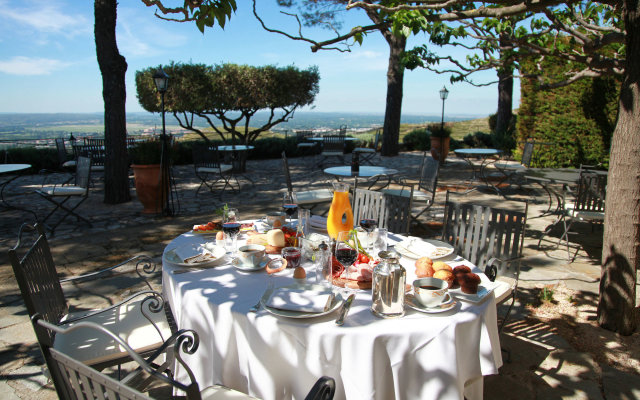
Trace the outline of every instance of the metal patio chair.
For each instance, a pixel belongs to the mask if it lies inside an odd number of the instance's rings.
[[[340,164],[344,164],[345,162],[344,158],[345,140],[345,135],[330,135],[332,136],[324,135],[322,143],[322,149],[320,155],[321,159],[318,164],[322,169],[324,166],[325,160],[335,157],[339,160]]]
[[[425,152],[423,156],[420,172],[420,177],[418,182],[417,189],[414,190],[413,185],[409,184],[406,179],[401,178],[395,181],[402,186],[399,188],[389,188],[381,190],[385,193],[406,197],[412,196],[413,206],[418,205],[421,209],[418,214],[412,215],[412,219],[418,223],[418,218],[430,209],[434,203],[437,185],[440,163]]]
[[[354,192],[353,207],[354,220],[357,225],[361,219],[368,218],[375,219],[379,228],[385,228],[392,232],[403,234],[408,234],[410,226],[412,202],[411,190],[408,196],[402,196],[385,193],[382,192],[356,188]]]
[[[300,207],[312,209],[317,206],[323,204],[330,203],[333,198],[333,191],[325,188],[319,189],[298,191],[294,190],[291,177],[288,161],[285,151],[281,153],[282,157],[283,170],[288,191],[296,194],[297,202]]]
[[[530,167],[533,158],[534,148],[536,143],[528,140],[524,145],[520,164],[507,163],[503,162],[496,162],[492,165],[502,174],[502,178],[495,184],[497,186],[507,181],[512,181],[521,186],[524,181],[524,171]]]
[[[162,295],[150,289],[149,283],[145,281],[149,289],[138,292],[107,308],[74,314],[70,314],[63,290],[62,284],[79,284],[88,280],[103,279],[112,271],[130,263],[136,263],[136,272],[141,279],[154,273],[156,268],[155,264],[146,256],[133,257],[117,265],[83,275],[60,280],[58,276],[48,242],[42,225],[31,226],[26,224],[21,227],[17,243],[8,253],[9,258],[29,316],[33,317],[39,315],[41,319],[51,324],[63,327],[71,327],[81,321],[94,323],[107,327],[118,335],[140,354],[149,354],[160,348],[163,342],[172,334],[171,325],[165,315],[166,309]],[[47,345],[65,353],[84,363],[97,369],[118,365],[130,360],[130,354],[112,338],[77,333],[58,338],[51,332],[44,332],[40,326],[34,326],[40,345]],[[21,256],[23,236],[31,232],[35,233],[36,237],[31,246]],[[167,359],[167,368],[173,360]]]
[[[318,142],[307,141],[307,137],[308,138],[313,136],[313,131],[309,130],[297,130],[296,133],[296,140],[297,144],[296,146],[298,150],[310,151],[314,149],[318,146]]]
[[[69,159],[65,144],[65,138],[57,138],[55,139],[59,169],[63,171],[70,171],[75,169],[77,164],[76,160],[69,160]]]
[[[381,134],[381,129],[378,129],[375,135],[374,143],[373,144],[373,148],[362,147],[358,147],[354,148],[353,153],[358,153],[360,162],[362,164],[366,164],[373,165],[373,161],[374,157],[378,154],[378,149],[379,141]]]
[[[72,327],[62,328],[45,321],[37,314],[33,319],[33,324],[40,331],[46,330],[51,333],[43,336],[42,348],[55,386],[60,399],[117,400],[115,399],[147,400],[153,398],[131,385],[137,381],[128,378],[118,381],[87,366],[72,356],[53,347],[47,339],[50,335],[63,336],[81,334],[95,336],[104,336],[114,341],[127,352],[136,365],[137,371],[142,371],[146,374],[145,383],[155,382],[167,385],[189,400],[251,400],[256,398],[220,385],[209,386],[201,390],[189,366],[183,359],[183,354],[193,354],[199,348],[199,336],[195,331],[188,329],[178,331],[167,339],[162,345],[161,350],[170,350],[175,354],[181,370],[185,371],[189,383],[182,383],[163,370],[156,368],[152,363],[159,357],[160,351],[153,354],[145,360],[136,353],[125,341],[105,327],[87,322],[81,322]],[[335,381],[331,378],[322,376],[315,384],[305,398],[307,400],[332,400],[335,390]]]
[[[524,211],[516,211],[475,204],[461,203],[449,200],[449,192],[447,192],[442,240],[453,245],[457,254],[483,270],[490,281],[499,283],[494,290],[497,305],[512,300],[500,326],[501,332],[508,319],[516,298],[528,208],[528,203],[524,202]]]
[[[236,177],[232,175],[233,165],[221,163],[220,155],[217,148],[213,145],[202,143],[198,143],[193,146],[192,150],[195,173],[201,182],[196,192],[196,196],[204,185],[213,193],[217,188],[219,181],[225,184],[219,192],[220,199],[221,198],[228,187],[235,192],[239,192],[240,186]],[[231,182],[234,178],[237,188],[236,190]]]
[[[78,222],[83,221],[92,227],[91,222],[86,218],[75,211],[88,197],[89,193],[89,187],[92,165],[92,159],[80,156],[77,161],[76,174],[69,179],[61,184],[50,186],[45,186],[34,191],[39,195],[46,200],[54,204],[55,208],[48,213],[42,221],[53,234],[58,226],[69,216],[75,216]],[[51,225],[45,223],[59,210],[64,214],[57,222]],[[73,180],[73,185],[69,183]]]

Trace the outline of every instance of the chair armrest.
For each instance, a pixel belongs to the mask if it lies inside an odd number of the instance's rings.
[[[158,265],[152,259],[152,258],[146,255],[136,255],[116,265],[108,267],[98,271],[91,272],[86,274],[65,278],[60,280],[61,284],[65,283],[82,282],[97,278],[101,275],[111,271],[135,261],[136,265],[135,270],[138,276],[143,279],[151,291],[152,288],[146,278],[156,272]]]

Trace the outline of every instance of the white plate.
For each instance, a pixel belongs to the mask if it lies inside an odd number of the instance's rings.
[[[483,280],[478,287],[478,290],[476,294],[468,294],[462,292],[461,288],[449,289],[449,293],[455,297],[461,300],[473,303],[478,303],[482,301],[485,297],[495,290],[495,289],[499,284],[495,282],[487,281]]]
[[[232,261],[232,265],[236,268],[243,271],[258,271],[264,269],[269,261],[271,260],[269,256],[265,256],[260,262],[257,266],[249,265],[247,265],[243,263],[238,259],[237,258]]]
[[[420,312],[432,314],[436,313],[440,313],[448,311],[454,308],[457,304],[450,294],[447,294],[448,299],[439,305],[434,307],[426,307],[421,304],[416,300],[412,294],[405,294],[405,304],[412,309]]]
[[[163,255],[163,261],[182,267],[189,268],[199,268],[212,267],[225,261],[226,250],[222,247],[209,243],[206,244],[208,249],[213,255],[215,259],[209,261],[198,263],[184,263],[182,259],[176,254],[176,249],[191,249],[194,255],[200,253],[199,246],[203,246],[203,244],[190,244],[165,251]]]
[[[442,259],[451,255],[454,253],[454,249],[452,245],[438,240],[422,239],[410,237],[394,246],[395,250],[403,256],[412,259],[417,259],[423,257],[428,257],[434,260]]]
[[[269,299],[262,299],[261,303],[264,309],[271,314],[282,317],[301,319],[312,318],[323,316],[330,314],[337,310],[343,303],[343,298],[339,295],[337,293],[333,300],[333,302],[329,310],[318,313],[313,313],[296,311],[277,309],[267,306],[266,303]],[[316,290],[320,293],[326,293],[330,291],[326,286],[315,284],[306,284],[294,284],[286,287],[309,290]]]

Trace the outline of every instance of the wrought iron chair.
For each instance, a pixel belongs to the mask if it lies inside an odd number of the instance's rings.
[[[365,218],[369,218],[377,220],[378,227],[387,229],[395,233],[408,234],[410,226],[412,202],[412,187],[409,196],[401,196],[375,191],[356,188],[354,192],[353,209],[354,221],[359,221]]]
[[[434,203],[437,185],[440,163],[425,152],[423,156],[420,176],[416,190],[404,179],[396,180],[402,188],[391,188],[381,190],[385,193],[406,197],[412,195],[413,205],[419,204],[421,208],[420,212],[416,215],[412,215],[412,220],[419,223],[418,218],[430,209]]]
[[[65,138],[56,138],[55,140],[57,152],[58,161],[59,165],[59,169],[64,171],[75,170],[77,163],[75,160],[69,160],[67,152],[65,145]]]
[[[330,136],[324,135],[322,143],[322,150],[320,154],[321,160],[318,165],[322,168],[324,167],[325,160],[334,157],[338,159],[341,164],[345,163],[344,159],[345,139],[345,135],[336,135]]]
[[[328,189],[319,189],[299,191],[295,191],[293,187],[289,166],[285,151],[283,151],[282,154],[283,171],[284,173],[288,191],[296,194],[298,205],[303,208],[309,207],[310,210],[319,205],[331,202],[333,198],[333,192]]]
[[[534,148],[536,143],[528,140],[524,145],[520,164],[516,164],[500,162],[493,163],[494,167],[499,171],[502,177],[495,185],[497,186],[507,181],[512,181],[521,186],[525,180],[523,175],[526,169],[530,167],[533,158]]]
[[[447,192],[442,240],[454,246],[458,255],[463,257],[473,264],[482,269],[490,281],[499,283],[494,292],[497,305],[503,304],[511,298],[511,302],[500,326],[500,332],[506,323],[516,299],[528,207],[528,203],[524,202],[524,211],[516,211],[480,205],[455,202],[449,200],[449,192]]]
[[[35,192],[48,201],[54,204],[55,208],[49,212],[42,221],[44,224],[59,210],[65,213],[54,225],[46,225],[53,235],[55,230],[68,216],[72,215],[76,217],[78,221],[82,220],[90,226],[92,226],[91,222],[74,211],[88,198],[89,192],[89,187],[92,165],[92,159],[80,156],[77,162],[76,174],[66,181],[59,185],[49,186],[44,186]],[[72,199],[76,199],[74,204],[66,203]],[[71,180],[75,181],[73,185],[68,184]]]
[[[32,320],[34,325],[40,331],[46,330],[58,336],[72,335],[81,332],[87,335],[107,337],[120,345],[137,365],[137,369],[148,374],[147,381],[154,381],[168,385],[173,389],[183,392],[188,400],[208,399],[213,400],[247,400],[256,398],[220,385],[211,386],[201,390],[191,370],[182,357],[182,353],[192,354],[199,348],[199,337],[194,330],[179,330],[162,344],[162,350],[172,350],[181,369],[185,371],[189,381],[188,383],[179,382],[170,374],[156,368],[152,364],[162,352],[156,352],[145,360],[117,335],[102,326],[87,322],[81,322],[70,328],[61,328],[45,321],[37,314]],[[69,399],[152,399],[131,386],[131,380],[127,378],[119,381],[112,378],[87,366],[72,356],[56,349],[46,340],[50,335],[44,335],[42,348],[54,382],[59,398],[64,400]],[[315,384],[305,399],[310,400],[332,400],[335,390],[335,382],[332,378],[322,377]]]
[[[300,130],[296,131],[296,135],[297,147],[298,150],[303,150],[310,151],[318,146],[318,142],[307,141],[307,139],[313,135],[313,131],[309,130]]]
[[[105,143],[105,139],[101,138],[84,138],[84,151],[88,154],[86,155],[92,159],[92,170],[95,172],[103,172],[104,170],[106,154]]]
[[[204,185],[208,187],[211,192],[215,191],[219,182],[224,182],[224,186],[219,193],[220,199],[228,186],[235,192],[239,191],[240,187],[237,178],[232,174],[233,166],[229,164],[225,164],[221,163],[219,153],[216,147],[212,145],[202,143],[198,143],[193,146],[192,150],[195,173],[201,182],[196,192],[196,196]],[[235,179],[237,190],[236,190],[230,180]]]
[[[26,224],[21,227],[17,244],[9,251],[8,255],[29,316],[39,315],[41,319],[57,326],[73,326],[80,321],[88,321],[107,327],[118,335],[140,354],[149,354],[160,348],[164,340],[172,335],[170,324],[165,314],[166,310],[163,299],[160,294],[152,290],[147,281],[148,290],[144,290],[129,296],[124,300],[104,309],[69,315],[69,310],[63,291],[62,284],[70,283],[74,284],[97,278],[103,278],[110,272],[129,263],[136,263],[136,271],[141,278],[146,274],[155,273],[155,265],[147,256],[137,256],[109,268],[83,275],[59,280],[48,242],[42,225],[31,226]],[[46,333],[34,325],[39,342],[66,353],[78,360],[97,369],[101,369],[128,361],[130,357],[126,350],[114,339],[86,334],[71,334],[58,338],[50,332]],[[18,256],[18,251],[22,252],[21,247],[23,234],[35,231],[36,237],[32,245],[22,256]]]
[[[366,164],[373,165],[372,161],[378,153],[378,149],[379,141],[381,134],[381,129],[378,129],[375,135],[374,143],[373,144],[373,148],[362,147],[358,147],[353,150],[354,153],[358,153],[360,162],[362,164]]]

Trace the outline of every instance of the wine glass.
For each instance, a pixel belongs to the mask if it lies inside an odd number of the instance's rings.
[[[291,226],[291,219],[292,215],[296,213],[298,209],[296,194],[288,191],[284,194],[283,199],[283,209],[287,215],[289,219],[289,226]]]
[[[366,217],[368,218],[364,218],[359,221],[360,227],[366,231],[367,233],[367,244],[366,248],[367,252],[371,252],[369,251],[373,249],[373,243],[372,239],[371,234],[373,231],[377,226],[377,220],[372,218]]]
[[[237,237],[240,231],[241,224],[237,222],[225,222],[222,227],[225,237],[228,252],[229,250],[233,259],[236,257],[237,245]]]
[[[350,266],[357,260],[358,252],[356,248],[355,235],[348,231],[342,231],[338,233],[336,241],[335,254],[336,259],[345,267],[347,280],[353,278],[349,275],[353,272]],[[350,289],[346,284],[344,288]]]
[[[224,210],[223,221],[224,222],[228,222],[232,223],[240,221],[239,220],[239,216],[238,209],[236,208],[228,208]]]

